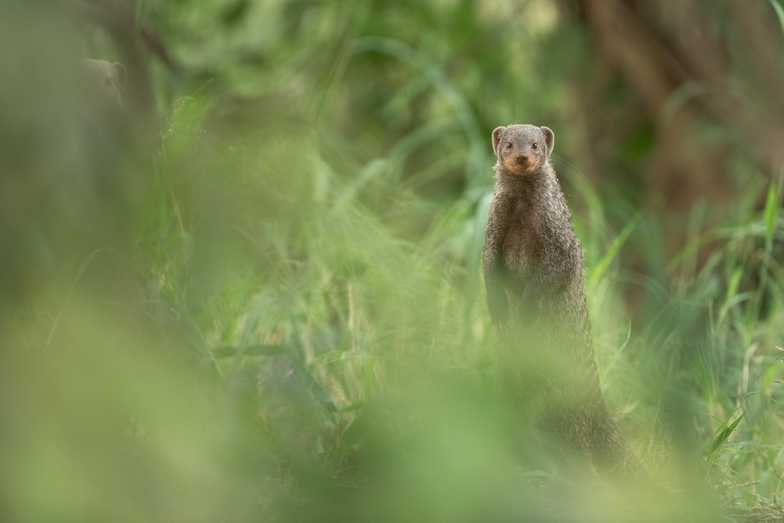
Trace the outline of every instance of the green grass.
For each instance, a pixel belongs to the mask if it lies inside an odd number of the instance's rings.
[[[325,161],[316,142],[266,134],[214,140],[204,133],[203,103],[184,99],[173,113],[146,201],[144,226],[127,239],[140,247],[137,263],[104,270],[130,270],[131,288],[105,287],[100,252],[87,257],[73,276],[69,300],[42,307],[58,318],[11,324],[58,347],[81,346],[76,355],[62,356],[52,386],[67,393],[39,412],[59,416],[67,430],[100,431],[92,444],[106,449],[109,481],[93,496],[92,472],[78,457],[93,447],[75,441],[67,448],[56,431],[34,429],[38,439],[26,441],[17,468],[29,474],[26,458],[54,445],[57,453],[38,463],[42,476],[25,476],[20,508],[34,502],[56,512],[73,510],[64,500],[76,496],[95,514],[181,518],[166,501],[152,503],[143,478],[152,473],[162,492],[183,492],[192,513],[282,519],[362,520],[380,512],[395,520],[462,520],[490,513],[491,517],[624,520],[630,512],[661,520],[710,520],[722,512],[775,511],[781,491],[779,446],[781,354],[775,349],[782,327],[776,263],[769,254],[780,232],[769,206],[743,223],[700,233],[716,239],[704,270],[676,290],[656,295],[655,305],[632,317],[622,305],[624,248],[639,236],[641,215],[617,234],[597,230],[590,236],[609,240],[585,249],[600,254],[586,266],[598,359],[608,400],[649,478],[618,485],[596,476],[586,461],[561,462],[552,444],[528,426],[538,407],[503,395],[497,388],[495,340],[488,319],[476,260],[484,215],[459,202],[438,206],[391,178],[377,161],[344,173]],[[50,468],[79,470],[85,482],[52,483]],[[109,428],[98,418],[66,418],[72,410],[114,411]],[[558,371],[544,362],[526,361],[525,376]],[[143,455],[132,465],[121,460],[126,444]],[[106,375],[76,377],[96,365]],[[46,297],[56,289],[44,282],[35,288]],[[709,499],[715,494],[727,505],[722,509]],[[130,495],[135,512],[119,503]],[[765,288],[752,282],[767,273]],[[123,472],[142,466],[137,478]],[[145,360],[133,356],[144,347]],[[47,397],[48,386],[34,392]]]
[[[487,316],[479,259],[488,200],[492,189],[489,125],[529,116],[560,118],[561,89],[541,89],[527,46],[500,46],[518,30],[496,15],[418,1],[380,17],[364,3],[325,3],[300,28],[286,9],[248,8],[261,28],[272,11],[277,24],[264,34],[267,65],[256,72],[241,60],[220,60],[255,38],[247,27],[236,38],[195,40],[177,33],[191,27],[218,30],[209,11],[172,5],[170,36],[199,67],[219,69],[214,82],[161,87],[161,131],[145,129],[141,148],[96,131],[73,74],[51,69],[76,52],[58,40],[45,60],[23,46],[18,53],[32,78],[57,77],[60,84],[9,82],[0,87],[9,118],[0,121],[2,164],[9,174],[0,180],[0,239],[8,249],[1,260],[0,459],[3,463],[0,519],[11,521],[655,521],[780,520],[784,514],[784,451],[781,446],[784,325],[781,182],[750,184],[740,202],[711,223],[696,209],[680,252],[665,254],[659,215],[582,176],[568,126],[559,132],[557,164],[586,253],[585,275],[602,388],[640,470],[623,479],[598,474],[585,456],[572,454],[536,428],[535,421],[547,407],[535,395],[511,396],[502,379],[513,369],[534,389],[563,372],[562,361],[532,358],[523,338],[509,370]],[[0,44],[33,36],[49,43],[50,19],[44,24],[0,23]],[[467,29],[475,38],[476,65],[452,58]],[[530,47],[544,44],[533,30],[518,37]],[[557,85],[568,75],[555,67],[548,78]],[[285,47],[272,29],[286,27]],[[247,92],[265,95],[238,103]]]

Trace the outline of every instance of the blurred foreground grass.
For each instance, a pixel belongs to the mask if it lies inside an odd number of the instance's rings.
[[[782,472],[781,343],[784,320],[782,293],[780,184],[755,187],[726,223],[706,229],[694,212],[687,246],[676,259],[664,259],[656,220],[592,189],[567,162],[559,163],[584,243],[597,358],[606,395],[646,473],[622,482],[597,475],[583,456],[572,456],[533,427],[538,404],[503,392],[478,266],[487,197],[491,188],[489,148],[461,93],[430,65],[393,40],[359,40],[357,54],[373,52],[402,61],[427,82],[407,89],[432,89],[445,106],[433,108],[434,122],[459,121],[459,128],[414,129],[389,152],[372,139],[384,130],[376,123],[366,144],[342,134],[341,92],[323,101],[337,86],[294,81],[299,90],[232,109],[231,101],[207,87],[176,98],[162,117],[160,139],[135,141],[123,123],[79,88],[79,36],[45,10],[19,6],[0,21],[0,45],[37,41],[1,58],[0,188],[1,292],[0,432],[2,472],[0,518],[4,521],[714,521],[723,518],[781,518]],[[406,177],[416,149],[443,138],[465,166],[463,189],[439,193],[439,163]],[[520,372],[535,386],[558,366],[522,357]],[[620,266],[618,253],[638,248],[647,276]],[[615,231],[607,217],[627,213],[628,226]],[[624,295],[644,295],[635,311],[624,306]],[[313,118],[314,100],[335,105]],[[752,206],[757,193],[767,197],[764,210]]]

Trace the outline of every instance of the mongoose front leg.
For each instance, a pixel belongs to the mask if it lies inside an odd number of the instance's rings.
[[[508,314],[508,306],[506,294],[508,272],[503,262],[503,244],[509,229],[514,202],[507,198],[497,195],[491,205],[486,231],[485,243],[483,253],[483,265],[488,307],[493,323],[497,326],[501,326],[506,322]]]

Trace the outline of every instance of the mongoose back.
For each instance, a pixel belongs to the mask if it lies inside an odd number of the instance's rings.
[[[593,354],[590,324],[583,285],[583,259],[581,246],[571,225],[571,215],[550,161],[556,138],[550,128],[531,125],[510,125],[493,129],[492,146],[497,159],[495,193],[490,207],[483,258],[488,307],[493,321],[501,333],[524,326],[528,333],[537,332],[536,345],[548,351],[555,350],[568,359],[571,375],[579,380],[578,392],[564,403],[569,405],[556,414],[557,430],[578,448],[592,452],[595,460],[610,461],[617,445],[617,436],[604,404]],[[575,384],[554,380],[555,385],[547,396],[549,400],[562,393],[556,391]],[[509,337],[506,344],[515,345],[516,337]]]

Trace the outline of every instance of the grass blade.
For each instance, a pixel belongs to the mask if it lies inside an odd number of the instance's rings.
[[[592,271],[589,284],[590,288],[595,288],[605,275],[613,261],[619,254],[621,249],[639,222],[639,215],[627,224],[618,236],[614,239],[607,252]]]
[[[739,302],[736,298],[741,280],[743,276],[743,267],[739,267],[734,270],[731,276],[727,289],[725,301],[721,308],[719,316],[718,323],[721,324],[731,308]]]
[[[714,437],[709,448],[706,452],[706,458],[712,457],[717,450],[725,443],[735,430],[746,413],[741,412],[735,419],[727,423]]]
[[[765,236],[766,246],[770,247],[775,233],[779,214],[779,187],[778,183],[772,183],[768,191],[767,196],[766,204],[764,212]]]
[[[783,32],[784,32],[784,10],[778,0],[769,0],[769,2],[776,13],[778,20]]]

